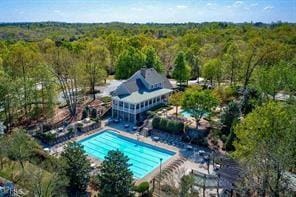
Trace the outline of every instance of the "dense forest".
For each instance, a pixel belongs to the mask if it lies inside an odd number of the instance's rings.
[[[193,23],[183,24],[134,24],[116,23],[98,24],[72,24],[47,22],[49,23],[26,23],[0,24],[0,36],[1,92],[1,118],[6,124],[13,125],[16,121],[25,118],[34,118],[51,116],[56,103],[56,93],[63,90],[70,113],[75,116],[76,100],[72,95],[75,90],[84,90],[94,92],[94,86],[102,82],[109,75],[115,75],[119,79],[126,79],[137,70],[141,68],[154,66],[158,71],[164,72],[167,76],[176,78],[177,72],[173,73],[175,60],[178,54],[185,57],[187,68],[179,73],[191,73],[180,77],[179,81],[194,79],[201,76],[213,83],[219,84],[225,82],[235,85],[240,85],[245,88],[250,85],[259,87],[267,95],[275,96],[278,91],[283,90],[288,93],[295,94],[295,60],[296,28],[295,24],[277,23],[273,24],[253,23],[255,24],[209,23],[197,24]],[[73,83],[65,83],[69,80]]]

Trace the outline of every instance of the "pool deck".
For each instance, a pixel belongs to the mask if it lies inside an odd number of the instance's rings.
[[[150,137],[146,137],[142,136],[141,135],[137,136],[135,134],[124,131],[118,130],[113,127],[106,126],[98,130],[92,134],[79,136],[72,140],[77,141],[79,141],[86,138],[91,136],[96,135],[107,130],[111,130],[116,132],[123,136],[148,144],[155,146],[159,148],[168,150],[174,152],[175,154],[162,164],[162,169],[163,169],[170,163],[174,160],[180,158],[179,152],[179,148],[162,143],[153,141]],[[147,175],[140,179],[136,179],[136,184],[137,184],[144,181],[150,181],[158,174],[160,169],[159,166],[153,170],[147,174]],[[102,161],[94,157],[89,157],[92,162],[96,164],[97,167]]]
[[[183,157],[180,153],[182,149],[178,148],[178,147],[161,142],[157,141],[155,141],[150,137],[145,137],[141,135],[135,135],[136,132],[129,130],[124,129],[126,130],[124,131],[121,127],[115,128],[113,125],[109,126],[103,123],[100,129],[93,130],[79,136],[77,136],[61,144],[55,146],[51,148],[51,152],[55,155],[59,156],[59,155],[63,150],[66,143],[72,141],[79,141],[86,138],[91,136],[96,135],[106,130],[111,130],[123,136],[151,145],[174,152],[175,154],[163,163],[162,164],[161,168],[164,169],[171,163],[174,161]],[[153,170],[147,174],[147,175],[140,179],[138,179],[134,182],[137,184],[142,183],[140,182],[146,181],[150,182],[155,176],[159,174],[160,170],[160,166],[159,166]],[[197,164],[191,161],[187,160],[186,164],[185,166],[188,172],[192,169],[202,171],[205,169],[203,168],[202,168]],[[101,163],[102,161],[97,158],[88,155],[88,157],[92,164],[92,167],[94,167],[94,173],[96,172],[95,167],[98,167]]]

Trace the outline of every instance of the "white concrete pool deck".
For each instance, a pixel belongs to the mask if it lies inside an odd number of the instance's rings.
[[[175,153],[172,157],[162,164],[161,168],[164,169],[173,161],[182,157],[180,153],[180,148],[160,142],[153,141],[151,137],[146,137],[139,135],[134,134],[136,133],[130,133],[126,131],[119,130],[113,127],[105,126],[102,124],[103,127],[100,129],[90,131],[82,135],[73,138],[69,140],[64,142],[63,144],[59,144],[51,148],[50,151],[53,155],[59,156],[62,151],[63,153],[64,147],[68,142],[73,141],[79,141],[83,139],[102,132],[106,130],[112,130],[118,133],[123,136],[136,140],[164,149],[166,149]],[[186,174],[187,174],[193,169],[204,173],[208,171],[201,165],[189,160],[187,160],[180,168],[184,167],[186,170]],[[136,180],[136,183],[139,183],[143,181],[150,181],[158,174],[160,170],[160,166],[159,166],[153,170],[145,176],[143,178]],[[102,161],[97,158],[88,155],[88,157],[92,163],[93,167],[98,167]],[[212,171],[211,167],[210,169],[210,173]]]

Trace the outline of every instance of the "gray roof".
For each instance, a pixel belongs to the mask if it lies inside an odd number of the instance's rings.
[[[124,102],[136,104],[136,103],[140,103],[153,98],[167,94],[173,91],[174,90],[163,88],[161,89],[160,89],[152,91],[148,91],[138,92],[139,91],[134,92],[129,95],[125,96],[119,96],[113,97],[119,99]]]
[[[140,79],[135,79],[137,80],[131,80],[127,81],[124,83],[122,84],[125,86],[129,93],[132,93],[137,91],[141,91],[142,89],[146,89],[144,85],[141,81]]]
[[[162,83],[162,87],[168,89],[172,89],[173,87],[169,81],[166,77],[158,73],[154,68],[150,68],[146,69],[143,68],[135,73],[132,77],[125,82],[120,85],[113,93],[113,96],[126,96],[131,94],[135,92],[149,92],[149,85],[153,85],[157,84]],[[157,89],[152,90],[155,91],[159,89]]]
[[[146,81],[150,84],[155,84],[159,83],[163,81],[163,76],[162,76],[158,73],[157,72],[155,69],[151,68],[147,69],[142,69],[139,71]]]

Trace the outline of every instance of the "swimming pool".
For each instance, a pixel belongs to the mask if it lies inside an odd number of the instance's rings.
[[[94,135],[86,138],[79,141],[80,144],[82,144],[86,153],[92,156],[101,160],[104,160],[105,157],[110,150],[118,150],[124,153],[129,159],[129,163],[131,164],[130,169],[132,171],[135,178],[138,179],[142,178],[148,174],[160,165],[160,160],[162,157],[162,163],[163,163],[173,156],[175,153],[171,151],[153,146],[121,135],[111,130],[106,130]]]
[[[189,111],[182,110],[180,113],[183,117],[188,118],[192,117],[192,113]],[[209,115],[210,114],[206,112],[203,116],[204,117],[208,117]]]

